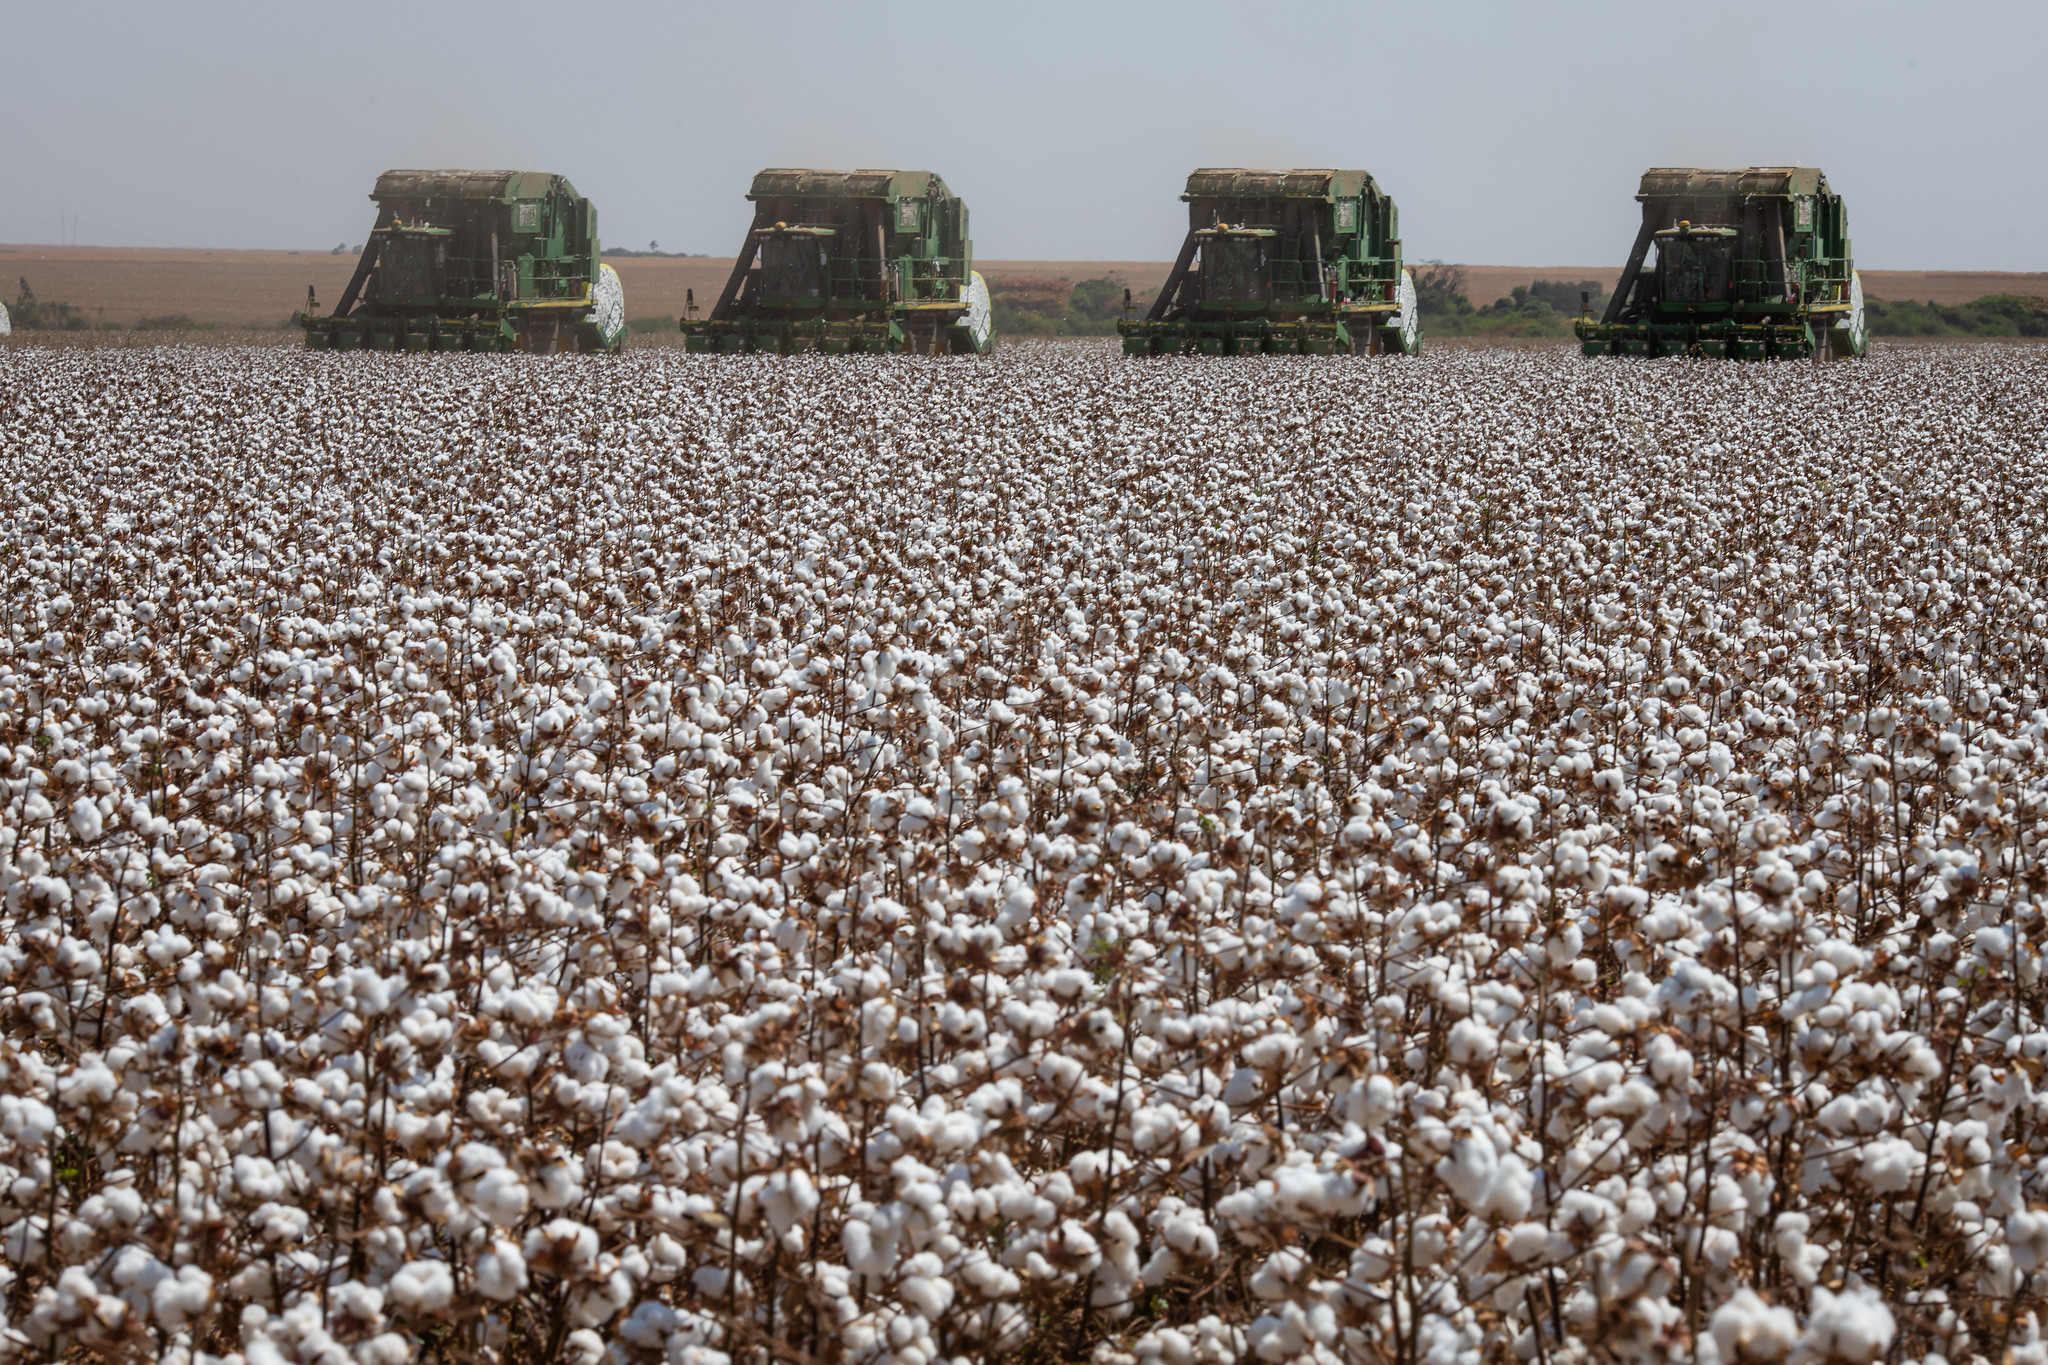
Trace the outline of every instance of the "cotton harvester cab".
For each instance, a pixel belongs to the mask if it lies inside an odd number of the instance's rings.
[[[754,205],[753,220],[725,287],[706,318],[684,317],[680,327],[691,352],[983,354],[992,347],[994,329],[987,286],[973,269],[967,205],[927,171],[767,169],[755,176],[747,196]]]
[[[1208,167],[1191,173],[1182,199],[1189,204],[1189,231],[1171,272],[1145,319],[1119,323],[1126,355],[1291,353],[1296,354],[1415,354],[1421,341],[1413,284],[1402,264],[1397,207],[1366,172],[1353,170],[1262,171]]]
[[[617,351],[625,334],[623,294],[615,271],[600,262],[596,211],[563,177],[539,172],[392,170],[381,175],[371,196],[379,211],[353,277],[331,316],[319,317],[312,303],[301,317],[309,349],[357,349],[420,351]]]
[[[1584,316],[1575,327],[1585,354],[1655,355],[1684,354],[1741,359],[1863,356],[1867,345],[1861,285],[1853,266],[1845,205],[1817,168],[1755,167],[1744,170],[1652,169],[1644,174],[1636,197],[1643,207],[1640,229],[1616,289],[1599,321]]]

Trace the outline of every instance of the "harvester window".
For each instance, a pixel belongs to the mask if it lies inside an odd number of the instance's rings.
[[[1356,231],[1358,204],[1356,200],[1345,199],[1338,202],[1336,210],[1336,229],[1340,232]]]
[[[1218,234],[1207,239],[1203,246],[1201,271],[1204,301],[1211,303],[1240,303],[1269,301],[1272,293],[1267,253],[1269,238],[1265,236]]]
[[[522,231],[539,231],[539,203],[532,201],[517,203],[515,218],[515,229]]]
[[[762,244],[760,290],[763,297],[777,299],[815,299],[825,297],[829,254],[824,238],[807,235],[777,236],[768,237]]]
[[[379,295],[388,299],[421,299],[438,298],[442,292],[441,284],[446,262],[446,235],[398,231],[388,238],[381,254]]]
[[[1658,268],[1661,298],[1665,304],[1692,304],[1724,302],[1728,300],[1735,236],[1730,234],[1660,235],[1657,242],[1659,254]]]
[[[919,226],[919,205],[916,199],[906,198],[899,201],[897,226],[899,231],[915,232]]]

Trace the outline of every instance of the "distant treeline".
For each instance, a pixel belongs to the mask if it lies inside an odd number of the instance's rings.
[[[2048,299],[2010,295],[1988,295],[1960,305],[1866,299],[1865,308],[1869,329],[1875,335],[1904,336],[2048,337]]]
[[[1567,281],[1536,280],[1487,305],[1474,306],[1467,295],[1464,266],[1427,261],[1410,265],[1425,335],[1522,337],[1571,336],[1573,323],[1581,314],[1583,292],[1596,316],[1605,309],[1609,295],[1597,280]]]
[[[1125,283],[1120,277],[1108,276],[1073,282],[1061,278],[1014,276],[987,279],[997,329],[1002,336],[1096,337],[1116,335],[1116,322],[1122,317]],[[1150,307],[1151,296],[1132,300],[1139,314]]]

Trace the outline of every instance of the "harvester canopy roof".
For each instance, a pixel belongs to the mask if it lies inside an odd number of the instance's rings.
[[[374,201],[442,199],[518,200],[543,198],[558,190],[567,197],[577,197],[574,188],[562,177],[546,172],[498,170],[389,170],[380,175],[370,196]]]
[[[1827,192],[1825,178],[1820,169],[1807,167],[1754,167],[1742,169],[1653,168],[1644,172],[1637,196],[1640,201],[1655,198],[1758,197],[1790,198]]]
[[[1365,171],[1328,169],[1256,170],[1237,168],[1200,168],[1190,174],[1182,200],[1211,199],[1297,198],[1331,201],[1377,191],[1371,175]]]
[[[795,168],[767,168],[756,174],[746,197],[750,200],[788,196],[828,198],[894,198],[921,197],[931,192],[943,197],[950,194],[941,178],[930,171],[873,169],[842,171]]]

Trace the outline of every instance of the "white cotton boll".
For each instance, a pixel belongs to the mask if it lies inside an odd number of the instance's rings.
[[[454,1284],[448,1263],[441,1261],[415,1261],[406,1263],[387,1283],[386,1292],[390,1301],[411,1311],[423,1313],[437,1313],[447,1308],[454,1297]]]
[[[488,1169],[473,1185],[470,1192],[470,1202],[480,1218],[486,1222],[500,1226],[513,1226],[525,1216],[529,1203],[528,1191],[516,1172],[506,1168]]]
[[[2006,1241],[2014,1266],[2020,1273],[2030,1275],[2048,1267],[2048,1207],[2017,1211],[2007,1216],[2004,1226]]]
[[[1539,1222],[1519,1222],[1509,1230],[1503,1243],[1503,1249],[1512,1261],[1519,1265],[1533,1261],[1544,1252],[1549,1243],[1550,1235],[1549,1229]]]
[[[1533,1177],[1519,1156],[1509,1154],[1500,1158],[1496,1173],[1488,1188],[1482,1211],[1502,1221],[1520,1220],[1529,1212],[1533,1196]]]
[[[1374,1235],[1366,1238],[1352,1255],[1351,1268],[1352,1275],[1369,1283],[1379,1283],[1389,1277],[1400,1263],[1400,1253],[1386,1238]]]
[[[1813,1290],[1807,1326],[1797,1343],[1797,1359],[1806,1362],[1845,1362],[1849,1365],[1867,1365],[1887,1350],[1896,1327],[1893,1315],[1876,1291],[1851,1279],[1852,1287],[1837,1294],[1821,1286]]]
[[[1354,1086],[1351,1094],[1358,1097],[1358,1108],[1352,1119],[1369,1131],[1378,1133],[1399,1110],[1398,1093],[1391,1079],[1383,1074],[1374,1074],[1366,1078],[1362,1086]]]
[[[1492,1061],[1498,1050],[1499,1034],[1483,1020],[1469,1017],[1457,1021],[1451,1028],[1448,1040],[1452,1061],[1462,1067]]]
[[[673,1308],[652,1300],[645,1300],[635,1305],[631,1314],[618,1325],[618,1335],[630,1344],[649,1350],[660,1350],[666,1347],[669,1336],[677,1330],[681,1319]]]
[[[529,1267],[560,1277],[581,1273],[591,1268],[597,1260],[599,1243],[595,1230],[572,1219],[556,1218],[527,1234],[522,1249]]]
[[[382,1325],[385,1291],[356,1280],[350,1280],[330,1290],[330,1301],[334,1311],[347,1316],[373,1329]]]
[[[898,1296],[906,1304],[929,1319],[936,1321],[950,1308],[954,1298],[954,1289],[949,1281],[939,1275],[909,1274],[899,1282]]]
[[[79,1067],[63,1077],[58,1083],[57,1090],[59,1101],[68,1107],[80,1107],[94,1103],[103,1103],[111,1098],[118,1087],[118,1081],[113,1072],[96,1060]]]
[[[1296,1284],[1310,1269],[1306,1256],[1294,1248],[1283,1248],[1269,1256],[1252,1275],[1248,1282],[1254,1293],[1270,1302],[1290,1298]]]
[[[2048,1340],[2044,1340],[2039,1320],[2034,1312],[2028,1311],[2020,1317],[2014,1334],[2016,1338],[2007,1350],[2009,1365],[2048,1365]],[[1930,1354],[1923,1365],[1947,1365],[1947,1361]]]
[[[0,1098],[0,1135],[10,1139],[21,1149],[38,1146],[46,1141],[57,1126],[57,1114],[48,1105],[33,1097],[9,1095]]]
[[[665,1232],[657,1234],[646,1243],[646,1254],[650,1263],[649,1279],[655,1284],[672,1283],[687,1267],[687,1250],[684,1245]]]
[[[1453,1143],[1448,1154],[1436,1163],[1435,1172],[1461,1204],[1476,1210],[1484,1206],[1499,1169],[1500,1159],[1494,1144],[1486,1137],[1468,1134]]]
[[[1160,1365],[1194,1365],[1194,1343],[1185,1332],[1173,1327],[1162,1327],[1147,1333],[1133,1344],[1132,1353],[1137,1361],[1150,1365],[1156,1361]]]
[[[563,1341],[562,1358],[564,1365],[599,1365],[605,1358],[605,1346],[602,1337],[596,1332],[587,1328],[571,1331]]]
[[[1300,1037],[1290,1032],[1272,1032],[1264,1035],[1244,1047],[1243,1056],[1246,1065],[1262,1071],[1273,1072],[1286,1068],[1300,1047]]]
[[[477,1260],[475,1267],[477,1289],[489,1298],[500,1301],[508,1300],[525,1290],[529,1282],[525,1258],[519,1246],[508,1240],[500,1238],[490,1243],[488,1248]]]
[[[403,1365],[412,1358],[412,1344],[409,1338],[399,1334],[387,1332],[380,1334],[358,1344],[352,1353],[358,1365]]]
[[[898,1085],[896,1073],[887,1063],[875,1061],[866,1063],[862,1067],[857,1086],[858,1092],[862,1098],[885,1103],[894,1098]]]
[[[68,821],[70,828],[80,840],[89,843],[101,838],[103,824],[102,815],[94,799],[89,796],[79,796],[73,804]]]
[[[1251,1066],[1241,1066],[1234,1070],[1222,1093],[1222,1102],[1233,1108],[1244,1108],[1263,1101],[1267,1087],[1267,1079]]]
[[[99,1289],[90,1272],[79,1266],[68,1266],[59,1275],[57,1293],[60,1315],[71,1320],[92,1312],[100,1296]]]
[[[1804,1213],[1789,1212],[1779,1215],[1773,1226],[1774,1249],[1797,1284],[1809,1287],[1817,1282],[1819,1271],[1829,1257],[1825,1248],[1810,1245],[1805,1239],[1811,1223]]]
[[[778,1236],[786,1234],[791,1228],[804,1222],[819,1205],[819,1196],[807,1173],[800,1168],[775,1172],[768,1177],[759,1195],[763,1212]]]
[[[543,1209],[560,1210],[578,1203],[584,1198],[581,1159],[572,1156],[564,1160],[551,1160],[539,1168],[538,1191],[530,1191],[535,1203]]]
[[[865,1219],[849,1218],[842,1228],[842,1246],[846,1253],[848,1267],[860,1275],[886,1276],[895,1272],[899,1231],[896,1226],[880,1229]]]
[[[1781,1360],[1793,1347],[1800,1333],[1796,1317],[1789,1309],[1768,1304],[1750,1288],[1743,1287],[1710,1315],[1709,1328],[1724,1365],[1734,1365],[1738,1362],[1764,1362]]]
[[[150,1292],[151,1310],[159,1326],[169,1330],[175,1330],[206,1311],[213,1299],[212,1279],[207,1273],[193,1266],[180,1267],[175,1275],[158,1280]]]
[[[1873,1191],[1880,1194],[1893,1194],[1905,1190],[1912,1184],[1920,1162],[1920,1153],[1902,1137],[1888,1137],[1875,1140],[1863,1148],[1859,1156],[1858,1177]]]

